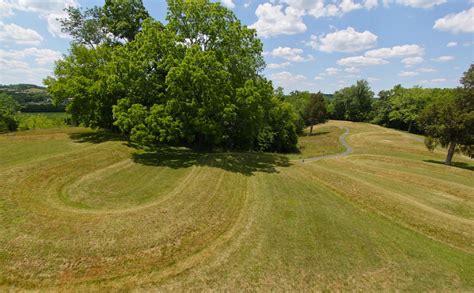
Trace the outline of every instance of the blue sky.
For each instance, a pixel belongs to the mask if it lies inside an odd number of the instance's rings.
[[[264,75],[273,80],[275,86],[283,86],[287,92],[296,89],[331,93],[360,79],[367,79],[374,91],[391,88],[398,83],[408,87],[416,85],[427,87],[456,87],[459,83],[459,78],[474,60],[474,0],[221,0],[223,4],[233,10],[243,23],[256,29],[264,44],[264,53],[267,65]],[[69,5],[87,7],[103,4],[98,0],[0,0],[0,84],[25,83],[41,84],[43,78],[50,74],[56,60],[67,53],[70,39],[60,31],[56,18],[63,16],[62,8]],[[164,22],[167,3],[163,0],[144,0],[144,4],[154,18]]]

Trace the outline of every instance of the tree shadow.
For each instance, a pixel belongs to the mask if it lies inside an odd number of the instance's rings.
[[[467,170],[474,171],[474,166],[464,162],[452,162],[451,168],[452,167],[454,167],[463,169]],[[445,165],[445,163],[444,161],[428,160],[423,160],[424,162],[438,164]]]
[[[326,131],[322,131],[320,132],[313,132],[312,134],[306,133],[301,136],[304,137],[308,137],[308,136],[310,137],[324,135],[329,133],[331,132]]]
[[[226,153],[198,152],[187,148],[175,147],[168,147],[164,146],[150,151],[135,152],[132,156],[134,162],[149,166],[162,166],[175,169],[182,168],[188,168],[194,166],[207,166],[217,168],[236,173],[242,174],[246,176],[251,176],[258,172],[271,173],[278,173],[277,167],[287,167],[291,165],[287,157],[275,154],[255,153],[246,153],[230,152]]]
[[[72,140],[78,143],[89,143],[98,144],[110,141],[127,141],[126,137],[120,134],[106,131],[94,131],[92,132],[86,132],[72,133],[69,135]]]

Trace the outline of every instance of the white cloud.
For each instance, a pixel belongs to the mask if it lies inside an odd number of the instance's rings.
[[[321,80],[325,78],[321,76],[317,76],[313,78],[315,79],[313,80]]]
[[[424,49],[417,45],[409,45],[395,46],[391,48],[383,48],[369,51],[365,53],[365,56],[373,58],[391,58],[395,57],[416,56],[420,56],[424,55]]]
[[[281,86],[285,88],[296,89],[301,88],[308,84],[306,76],[298,74],[293,74],[289,72],[285,71],[277,73],[276,73],[269,76],[271,80],[272,80],[279,86]]]
[[[445,62],[449,61],[454,60],[454,56],[439,56],[441,57],[434,58],[431,60],[438,62]]]
[[[416,71],[424,73],[429,73],[436,72],[436,69],[428,67],[429,68],[420,68]]]
[[[345,68],[344,71],[348,73],[359,73],[360,71],[360,69],[355,67],[347,67],[349,68]]]
[[[291,63],[289,62],[285,62],[281,63],[272,63],[268,64],[267,68],[268,67],[270,69],[280,69],[285,68],[289,66],[290,66]]]
[[[269,3],[265,3],[258,6],[255,13],[258,19],[251,27],[257,30],[260,37],[269,37],[279,35],[290,35],[304,32],[307,28],[302,19],[303,13],[289,6],[282,12],[282,5],[273,5]]]
[[[34,47],[21,50],[11,50],[7,51],[0,48],[0,58],[21,61],[19,60],[24,60],[28,58],[34,58],[36,63],[40,65],[51,63],[61,58],[63,56],[60,52],[47,49],[38,49]]]
[[[304,50],[297,48],[283,47],[279,47],[274,49],[269,53],[269,54],[274,57],[282,58],[289,61],[294,62],[302,62],[315,60],[313,56],[309,55],[305,58],[303,55]]]
[[[349,27],[344,30],[338,30],[334,32],[323,35],[319,37],[312,35],[310,41],[306,42],[306,45],[310,46],[314,49],[317,49],[324,52],[354,52],[371,48],[375,46],[378,37],[369,31],[357,32],[353,27]]]
[[[431,82],[434,83],[440,83],[445,82],[448,80],[444,78],[439,78],[437,79],[432,79]]]
[[[0,41],[7,43],[11,43],[10,42],[22,45],[39,45],[43,38],[39,33],[34,30],[28,28],[24,28],[13,23],[9,24],[5,24],[0,21]]]
[[[325,74],[330,75],[328,76],[333,76],[338,74],[339,73],[339,69],[331,67],[326,69],[325,70]]]
[[[421,57],[408,57],[401,60],[401,61],[406,67],[410,67],[414,65],[422,63],[425,60]]]
[[[455,47],[459,44],[456,42],[449,42],[447,45],[447,47]]]
[[[78,7],[79,5],[78,0],[49,0],[45,1],[33,0],[14,0],[7,2],[3,0],[0,0],[0,10],[6,9],[8,15],[13,15],[13,10],[17,10],[35,13],[39,18],[47,22],[47,26],[48,30],[53,36],[66,38],[70,36],[61,32],[61,28],[60,23],[56,20],[59,18],[64,18],[68,16],[63,10],[69,6]]]
[[[38,66],[30,66],[27,62],[16,60],[11,60],[5,59],[0,57],[0,68],[2,68],[2,71],[0,75],[0,84],[6,84],[27,83],[36,84],[38,85],[42,84],[42,81],[46,76],[51,74],[52,69]]]
[[[419,73],[418,72],[408,71],[403,71],[399,73],[398,76],[403,77],[411,77],[419,75]]]
[[[436,21],[433,27],[438,30],[445,31],[453,33],[474,33],[474,6],[468,10],[464,10],[457,14],[449,14],[437,20]]]
[[[221,0],[221,3],[226,7],[231,9],[235,8],[235,3],[234,5],[233,0]]]
[[[398,4],[415,8],[423,8],[425,9],[434,7],[434,6],[443,4],[447,2],[447,0],[384,0],[384,5],[386,6],[390,3],[395,2]]]
[[[369,82],[375,82],[381,80],[378,78],[368,77],[367,80]]]
[[[377,7],[378,5],[378,0],[365,0],[364,3],[364,7],[369,10]]]
[[[380,65],[389,63],[387,61],[380,58],[375,58],[364,56],[356,56],[354,57],[350,57],[341,59],[337,61],[338,66],[339,65],[351,67],[367,66],[374,65]]]

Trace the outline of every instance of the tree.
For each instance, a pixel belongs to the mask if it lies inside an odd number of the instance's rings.
[[[19,104],[10,96],[0,92],[0,133],[12,131],[16,131],[18,127],[17,113],[19,109]]]
[[[304,113],[304,119],[307,126],[310,126],[310,136],[313,130],[313,125],[326,122],[328,117],[326,105],[324,96],[320,91],[316,94],[311,94],[308,102],[305,108]]]
[[[89,37],[88,30],[80,31],[71,48],[70,54],[56,64],[55,77],[44,80],[56,102],[70,100],[68,110],[76,121],[93,127],[116,128],[140,144],[181,144],[209,148],[215,147],[265,151],[288,151],[295,148],[297,141],[297,116],[279,93],[274,93],[272,83],[260,75],[264,67],[262,43],[257,37],[256,31],[242,24],[231,11],[221,5],[207,0],[168,0],[167,25],[149,18],[143,20],[147,13],[141,6],[141,1],[116,1],[106,1],[104,7],[97,8],[98,14],[89,13],[85,20],[107,32],[107,39]],[[128,5],[137,5],[130,18],[121,9],[127,10]],[[84,17],[79,13],[77,17],[79,26],[83,24]],[[83,41],[93,38],[93,42]]]
[[[370,117],[372,106],[372,101],[374,94],[371,90],[367,81],[363,80],[359,80],[356,84],[350,87],[347,87],[335,92],[333,102],[333,119],[354,121],[358,122],[363,121],[367,121]]]
[[[472,65],[470,69],[465,73],[461,83],[465,86],[454,91],[446,92],[445,96],[438,98],[423,111],[420,116],[419,121],[423,126],[427,136],[425,143],[429,150],[433,150],[439,145],[448,149],[447,157],[444,164],[451,165],[453,156],[456,150],[462,151],[466,154],[472,157],[474,155],[472,151],[474,142],[474,89],[472,79],[474,69]]]

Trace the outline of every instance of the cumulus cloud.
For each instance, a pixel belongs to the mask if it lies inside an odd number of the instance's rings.
[[[221,0],[221,3],[228,8],[232,9],[235,8],[235,3],[234,5],[233,0]]]
[[[285,68],[289,66],[290,66],[291,63],[289,62],[285,62],[281,63],[272,63],[268,64],[267,68],[268,67],[270,69],[280,69]]]
[[[34,30],[27,28],[22,27],[13,23],[9,24],[5,24],[2,22],[0,22],[0,41],[7,43],[14,43],[22,45],[39,45],[43,39],[43,38],[39,33]]]
[[[441,57],[434,58],[431,60],[438,62],[447,62],[453,60],[454,60],[454,56],[439,56]]]
[[[306,42],[306,45],[324,52],[354,52],[371,48],[375,46],[378,37],[374,34],[367,30],[363,32],[357,32],[353,27],[349,27],[344,30],[338,30],[334,32],[323,35],[319,37],[312,35],[310,41]]]
[[[438,30],[445,31],[453,33],[474,33],[474,6],[468,10],[461,11],[460,13],[454,14],[449,14],[437,20],[436,21],[433,27]]]
[[[52,63],[62,57],[62,55],[60,52],[48,49],[40,49],[34,47],[21,50],[6,50],[0,49],[0,58],[5,59],[21,61],[30,58],[34,58],[35,62],[40,65],[44,65],[50,63]]]
[[[382,48],[374,50],[369,51],[364,54],[368,57],[377,58],[392,58],[396,57],[415,56],[420,56],[424,55],[424,48],[421,47],[417,45],[403,45],[401,46],[395,46],[391,48]]]
[[[353,67],[355,67],[377,65],[387,64],[388,62],[387,61],[380,58],[376,58],[364,56],[353,56],[355,57],[350,57],[341,59],[337,61],[337,64],[342,66]]]
[[[303,13],[300,11],[289,6],[284,9],[281,5],[273,5],[270,3],[265,3],[258,6],[255,13],[258,19],[255,23],[249,26],[257,30],[260,37],[269,37],[279,35],[290,35],[304,32],[307,28],[302,19]]]
[[[355,2],[352,0],[344,0],[332,1],[331,3],[325,4],[325,0],[282,0],[282,2],[306,15],[312,16],[316,18],[327,17],[341,16],[352,11],[364,8],[370,9],[377,6],[377,0],[365,0],[363,4]]]
[[[326,69],[325,70],[325,74],[331,76],[337,75],[339,73],[339,69],[331,67]]]
[[[456,42],[449,42],[447,45],[447,47],[455,47],[459,44]]]
[[[403,77],[411,77],[416,76],[420,73],[412,71],[411,71],[403,71],[399,73],[398,76]]]
[[[302,62],[315,60],[313,56],[309,55],[305,58],[303,54],[304,52],[303,50],[298,48],[283,47],[280,47],[273,49],[269,54],[274,57],[282,58],[289,61],[294,62]]]
[[[401,60],[401,61],[406,67],[410,67],[414,65],[422,63],[425,60],[421,57],[408,57]]]
[[[422,8],[426,9],[431,8],[435,6],[443,4],[447,2],[447,0],[384,0],[384,4],[387,6],[390,3],[394,2],[398,4],[410,7],[417,8]]]
[[[0,14],[4,14],[3,11],[7,11],[7,15],[13,15],[15,10],[30,12],[34,12],[39,18],[47,22],[47,26],[48,30],[52,35],[57,37],[68,38],[69,36],[61,32],[61,26],[57,18],[66,18],[67,14],[63,10],[70,6],[78,8],[79,4],[77,0],[50,0],[46,1],[30,0],[14,0],[7,2],[3,0],[0,0]]]
[[[436,72],[436,69],[429,67],[425,67],[427,68],[420,68],[416,71],[424,73],[429,73]]]

